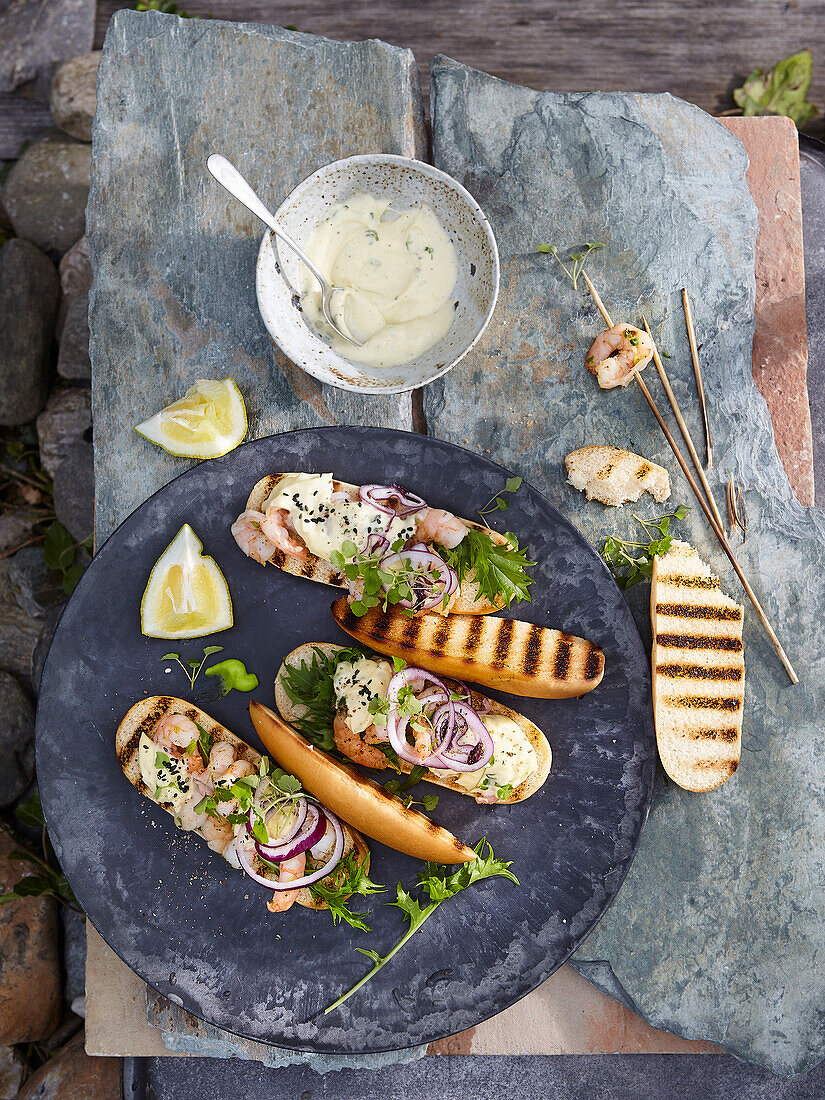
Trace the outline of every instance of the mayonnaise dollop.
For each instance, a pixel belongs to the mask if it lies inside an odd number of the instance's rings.
[[[359,348],[334,333],[322,316],[320,288],[311,273],[303,267],[301,278],[302,309],[312,326],[328,340],[333,349],[347,359],[376,367],[395,367],[408,362],[430,349],[450,331],[454,315],[453,293],[458,275],[456,250],[430,207],[426,204],[398,213],[391,209],[391,202],[362,193],[332,208],[328,217],[317,227],[304,244],[305,251],[334,286],[345,288],[345,293],[333,295],[332,310],[337,324],[364,344]]]
[[[539,767],[535,751],[526,734],[516,722],[505,715],[484,714],[480,717],[493,738],[494,750],[492,759],[484,768],[477,771],[463,773],[443,772],[472,794],[492,789],[497,793],[501,789],[517,788]]]

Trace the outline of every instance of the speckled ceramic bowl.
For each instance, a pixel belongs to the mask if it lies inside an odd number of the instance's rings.
[[[448,175],[423,162],[389,154],[369,154],[339,160],[322,167],[297,186],[278,208],[276,219],[302,245],[332,207],[361,191],[391,199],[402,209],[427,202],[455,246],[460,270],[454,294],[455,316],[450,332],[426,353],[400,367],[378,368],[355,363],[334,352],[305,321],[298,292],[301,263],[287,246],[277,244],[268,230],[259,249],[256,273],[257,298],[263,320],[274,341],[291,360],[316,379],[346,390],[375,394],[401,392],[422,386],[445,374],[469,352],[484,331],[494,311],[499,287],[499,258],[493,231],[484,213],[466,189]]]

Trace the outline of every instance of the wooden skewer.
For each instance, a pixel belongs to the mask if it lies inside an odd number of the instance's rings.
[[[681,292],[688,336],[692,358],[700,406],[703,418],[706,442],[707,464],[708,469],[713,468],[713,457],[710,426],[704,389],[700,362],[696,343],[691,309],[686,289],[682,288]]]
[[[688,428],[670,384],[665,369],[655,345],[646,317],[642,315],[644,325],[653,345],[653,357],[656,368],[674,414],[707,498],[719,526],[723,528],[723,520],[715,500]]]
[[[730,561],[761,621],[792,683],[797,684],[799,680],[759,600],[743,572],[730,546],[722,528],[715,518],[697,483],[680,451],[677,443],[661,415],[657,406],[644,381],[638,372],[633,376],[643,394],[696,497],[723,550]],[[598,293],[586,273],[581,272],[598,309],[609,327],[613,327],[613,323]]]

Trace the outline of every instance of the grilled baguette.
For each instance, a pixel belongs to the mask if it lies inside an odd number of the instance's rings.
[[[604,655],[602,650],[588,641],[559,631],[515,620],[451,615],[447,618],[424,612],[413,619],[396,610],[385,612],[375,608],[361,618],[354,616],[345,598],[332,604],[333,617],[348,634],[382,654],[398,656],[431,671],[526,697],[541,698],[575,698],[594,689],[601,681],[604,671]]]
[[[523,801],[541,788],[550,773],[552,762],[552,753],[550,745],[542,731],[526,717],[496,700],[487,699],[488,708],[487,713],[506,716],[512,720],[522,729],[536,754],[538,766],[536,772],[530,775],[505,798],[490,805],[501,805]],[[327,657],[344,648],[333,643],[306,643],[287,654],[275,680],[275,701],[282,718],[289,723],[301,720],[307,709],[291,700],[283,685],[283,670],[285,665],[296,669],[312,661],[315,650],[319,650]],[[450,778],[445,777],[436,770],[429,769],[422,778],[426,781],[472,797],[472,793]],[[478,709],[486,697],[472,690],[472,705]],[[412,770],[412,766],[399,758],[398,765],[408,775]]]
[[[330,563],[310,553],[305,561],[298,560],[278,549],[270,560],[272,564],[290,574],[344,589],[346,584],[342,572]],[[502,598],[495,604],[482,595],[472,572],[462,580],[458,593],[449,609],[451,613],[470,615],[484,615],[501,609],[506,601]],[[279,473],[266,476],[257,482],[250,493],[246,505],[247,510],[264,511],[263,505],[287,473]],[[486,531],[499,545],[508,545],[508,541],[503,535],[475,522],[463,519],[466,526]],[[347,492],[351,500],[358,500],[358,486],[333,480],[334,490]]]
[[[666,772],[680,787],[697,792],[709,791],[725,782],[735,771],[740,758],[744,681],[744,666],[742,640],[743,607],[719,590],[719,581],[692,546],[675,540],[667,554],[654,560],[651,591],[652,655],[652,676],[655,725],[659,754]]]
[[[171,814],[173,810],[170,803],[156,800],[141,778],[138,747],[142,733],[150,735],[161,719],[168,714],[179,714],[191,719],[214,738],[214,742],[227,742],[232,745],[237,758],[245,759],[257,768],[261,755],[195,705],[174,697],[156,696],[144,699],[132,706],[119,725],[115,740],[116,752],[125,776],[141,793]],[[369,867],[370,852],[362,836],[342,821],[345,841],[344,857],[355,848],[359,862]],[[296,902],[306,908],[325,909],[327,904],[314,897],[307,886],[297,892]],[[334,880],[335,870],[322,881]],[[204,840],[200,827],[193,832]]]
[[[569,484],[586,494],[588,500],[596,500],[608,506],[621,506],[625,503],[638,501],[643,492],[649,491],[657,502],[662,503],[669,498],[671,491],[670,479],[667,470],[633,453],[610,446],[601,445],[581,448],[569,454],[565,460]]]

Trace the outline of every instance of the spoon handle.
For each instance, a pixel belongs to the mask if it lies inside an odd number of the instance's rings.
[[[309,269],[318,281],[322,289],[326,286],[326,280],[315,264],[285,230],[281,227],[250,185],[233,164],[220,154],[211,154],[207,160],[207,168],[214,177],[225,189],[265,223],[277,237],[292,249]]]

